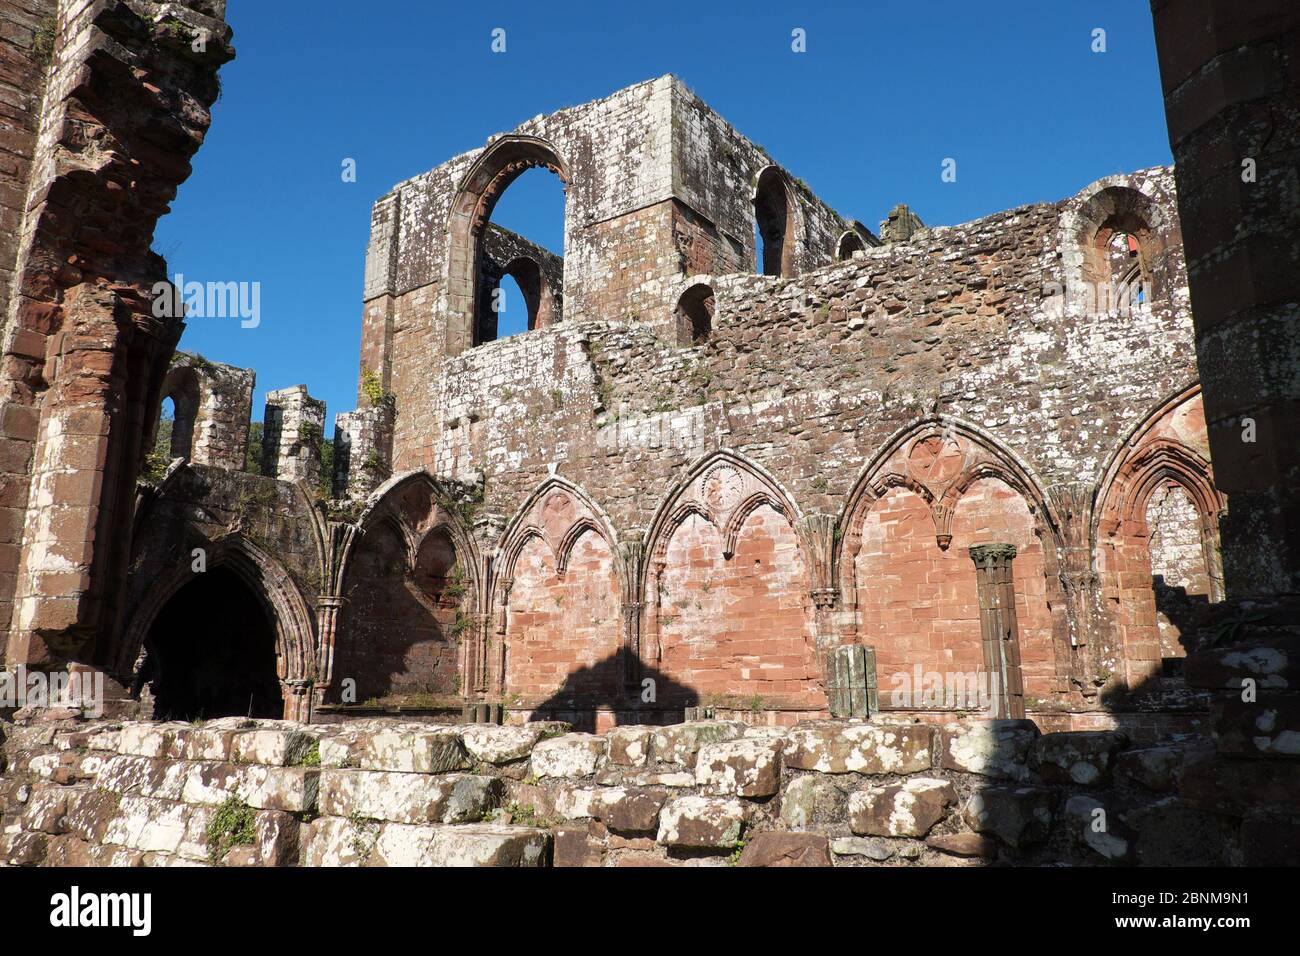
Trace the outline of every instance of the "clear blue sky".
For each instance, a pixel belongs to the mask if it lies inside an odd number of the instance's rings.
[[[953,224],[1024,203],[1064,198],[1100,176],[1170,162],[1147,0],[926,0],[821,4],[806,12],[787,2],[527,3],[445,3],[432,0],[229,0],[238,58],[222,70],[223,94],[193,173],[157,230],[155,246],[187,280],[261,282],[261,324],[247,329],[234,319],[191,319],[180,347],[258,371],[254,418],[260,420],[265,390],[305,382],[333,414],[353,408],[357,374],[363,267],[371,204],[396,184],[540,113],[596,99],[637,81],[672,72],[845,216],[874,227],[893,204],[907,201],[928,224]],[[502,199],[494,220],[558,249],[561,193],[547,175],[523,176]],[[506,29],[507,53],[491,53],[491,30]],[[357,160],[357,182],[344,183],[340,174],[345,157]],[[791,52],[791,30],[806,30],[807,53]],[[957,182],[941,182],[941,162],[957,159]],[[1106,30],[1106,53],[1091,52],[1095,28]]]

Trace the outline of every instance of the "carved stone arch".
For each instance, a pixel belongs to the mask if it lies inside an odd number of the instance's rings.
[[[788,174],[776,164],[769,164],[760,170],[754,179],[751,194],[757,227],[763,243],[763,261],[756,263],[759,272],[764,275],[789,278],[799,275],[799,261],[805,242],[802,214],[795,190]]]
[[[1060,237],[1067,287],[1072,301],[1084,304],[1085,309],[1103,311],[1115,304],[1109,297],[1102,303],[1099,290],[1133,285],[1135,269],[1142,283],[1149,286],[1153,298],[1167,296],[1169,281],[1162,261],[1176,231],[1149,181],[1118,175],[1103,178],[1089,185],[1070,202],[1061,217]],[[1111,261],[1110,243],[1117,233],[1132,236],[1137,246],[1135,262],[1117,274]]]
[[[1095,549],[1102,534],[1125,515],[1122,499],[1131,497],[1134,480],[1144,471],[1163,467],[1169,477],[1183,485],[1206,517],[1216,516],[1227,507],[1226,499],[1214,486],[1212,464],[1204,454],[1182,441],[1155,437],[1155,433],[1175,414],[1200,398],[1200,382],[1193,382],[1167,396],[1131,427],[1109,455],[1101,470],[1095,493],[1090,541]]]
[[[146,453],[152,447],[160,424],[162,405],[169,397],[174,402],[174,416],[170,441],[169,459],[182,458],[188,460],[192,457],[197,419],[202,399],[202,387],[199,376],[195,369],[187,365],[177,365],[170,368],[163,379],[157,407],[152,410],[148,433],[149,439],[145,446]]]
[[[563,576],[567,569],[574,549],[582,536],[588,533],[593,533],[603,538],[612,550],[612,544],[600,525],[595,519],[588,516],[583,516],[573,523],[563,536],[556,554],[556,570],[558,575]]]
[[[1031,467],[989,433],[975,425],[950,416],[938,415],[923,417],[896,431],[863,467],[850,492],[838,522],[839,531],[836,564],[845,593],[853,587],[852,564],[861,542],[862,523],[873,504],[895,487],[903,487],[919,495],[929,505],[940,547],[945,548],[950,540],[951,515],[961,494],[980,477],[998,477],[1020,493],[1044,532],[1044,545],[1054,555],[1060,546],[1061,527],[1051,503]],[[950,460],[936,468],[917,469],[915,460],[924,442],[953,443],[953,450],[944,452]]]
[[[346,582],[348,558],[368,532],[383,523],[393,523],[406,544],[408,568],[413,566],[421,544],[430,532],[440,526],[446,528],[463,566],[473,585],[469,592],[472,597],[471,610],[478,605],[482,580],[480,553],[472,528],[468,527],[456,508],[448,506],[455,498],[435,477],[421,469],[393,476],[371,493],[365,509],[356,522],[357,532],[348,545],[339,575],[340,582]]]
[[[838,262],[850,260],[859,254],[867,251],[867,245],[860,233],[855,229],[848,229],[841,234],[836,242],[834,259]]]
[[[448,242],[442,297],[448,319],[446,349],[448,355],[459,354],[474,345],[477,327],[476,314],[483,232],[497,201],[511,183],[528,168],[541,167],[554,172],[566,187],[569,181],[568,167],[552,143],[537,137],[512,134],[496,138],[480,153],[463,176],[451,206],[446,234]]]
[[[306,600],[291,576],[278,561],[256,544],[239,534],[231,534],[208,543],[206,547],[206,571],[226,568],[238,577],[263,606],[274,629],[277,675],[281,682],[286,715],[292,719],[305,719],[305,715],[297,710],[298,696],[291,691],[292,685],[307,686],[315,675],[315,618]],[[184,586],[194,580],[195,574],[189,564],[184,563],[172,573],[155,584],[136,609],[126,629],[116,663],[117,673],[132,673],[153,624],[164,607]]]
[[[795,530],[801,547],[807,551],[807,542],[803,527],[803,515],[788,490],[758,463],[732,449],[720,449],[700,457],[673,486],[660,504],[650,523],[646,538],[648,559],[644,564],[640,591],[644,594],[645,578],[662,559],[668,543],[676,529],[689,514],[697,514],[714,526],[724,538],[734,512],[757,494],[766,494]]]
[[[555,558],[558,571],[567,566],[573,547],[584,532],[591,529],[601,536],[615,555],[619,553],[619,539],[612,522],[602,508],[576,483],[557,475],[552,475],[539,484],[523,503],[505,528],[496,550],[499,571],[493,584],[495,590],[513,580],[514,565],[529,535],[535,533],[543,538]],[[552,495],[558,494],[568,497],[576,507],[574,518],[561,529],[553,531],[538,520],[538,512]],[[626,571],[622,561],[615,561],[620,583],[625,586]]]
[[[723,555],[729,559],[734,555],[737,541],[745,522],[754,511],[766,504],[793,524],[792,516],[785,505],[765,489],[751,495],[732,510],[721,529],[723,541]]]

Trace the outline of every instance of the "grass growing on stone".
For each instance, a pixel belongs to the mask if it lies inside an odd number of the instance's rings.
[[[206,835],[209,858],[214,864],[220,862],[232,847],[243,845],[253,845],[256,839],[254,810],[236,794],[231,794],[217,809],[206,830]]]
[[[297,766],[310,767],[319,767],[321,763],[320,746],[319,741],[315,741],[310,746],[302,755],[297,762]]]

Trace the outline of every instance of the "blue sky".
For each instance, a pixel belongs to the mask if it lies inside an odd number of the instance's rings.
[[[807,12],[782,2],[709,3],[662,0],[655,4],[498,2],[489,5],[412,0],[229,0],[238,58],[222,70],[223,94],[192,174],[156,231],[155,246],[187,280],[261,283],[261,323],[246,329],[235,319],[191,318],[180,347],[257,370],[254,418],[261,419],[264,391],[302,382],[327,403],[330,417],[355,405],[364,256],[371,204],[398,182],[425,171],[534,115],[599,98],[639,80],[671,72],[844,215],[874,227],[894,203],[907,202],[929,224],[957,223],[1024,203],[1065,198],[1100,176],[1170,162],[1150,15],[1146,0],[926,0],[819,4]],[[562,195],[554,179],[539,171],[521,178],[504,196],[493,219],[557,249]],[[806,30],[807,53],[791,52],[791,30]],[[491,52],[491,30],[506,29],[506,53]],[[941,163],[957,159],[957,182],[941,182]],[[356,159],[357,182],[342,182],[343,159]],[[1091,51],[1097,28],[1106,30],[1106,52]]]

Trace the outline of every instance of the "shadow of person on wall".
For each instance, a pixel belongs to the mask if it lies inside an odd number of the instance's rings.
[[[595,732],[599,712],[611,712],[616,725],[677,723],[684,719],[685,709],[699,705],[699,695],[695,690],[640,662],[625,647],[593,665],[578,668],[569,673],[564,682],[553,694],[534,709],[532,720],[563,720],[571,723],[576,731]]]

